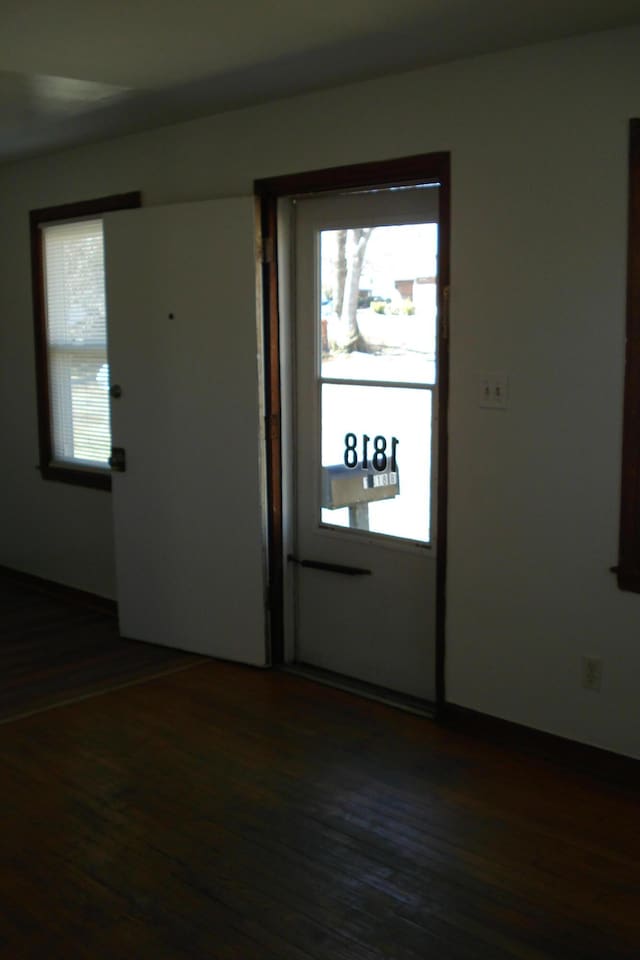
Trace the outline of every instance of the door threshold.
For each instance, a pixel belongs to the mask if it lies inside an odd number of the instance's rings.
[[[328,686],[385,704],[389,706],[432,719],[436,717],[436,704],[432,702],[354,678],[346,676],[302,662],[280,664],[276,669]]]

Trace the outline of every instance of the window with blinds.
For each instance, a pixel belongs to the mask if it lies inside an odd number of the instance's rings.
[[[52,455],[54,462],[100,467],[107,467],[111,446],[104,266],[103,226],[101,218],[75,222],[41,226],[42,238]]]
[[[108,353],[108,320],[106,310],[103,214],[109,212],[140,207],[141,193],[133,192],[30,211],[40,459],[40,470],[43,478],[108,490],[111,486],[109,463],[111,443]]]

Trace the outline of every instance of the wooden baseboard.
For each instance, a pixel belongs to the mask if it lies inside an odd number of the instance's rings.
[[[574,741],[513,722],[494,717],[468,708],[446,703],[439,710],[437,720],[449,729],[527,754],[577,773],[638,791],[640,784],[640,760]]]
[[[8,567],[0,565],[0,576],[28,585],[34,589],[79,605],[113,615],[117,615],[117,605],[116,601],[79,589],[71,587]]]

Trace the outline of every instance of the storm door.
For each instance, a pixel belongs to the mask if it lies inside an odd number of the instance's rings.
[[[287,576],[290,585],[289,642],[293,661],[427,701],[435,700],[439,377],[438,372],[438,337],[442,324],[438,309],[439,185],[428,185],[303,198],[290,201],[291,267],[291,508],[292,530]]]

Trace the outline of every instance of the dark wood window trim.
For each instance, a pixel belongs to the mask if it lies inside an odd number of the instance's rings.
[[[269,592],[271,653],[274,664],[284,662],[283,611],[282,455],[280,361],[277,244],[277,205],[280,198],[308,194],[438,182],[440,186],[440,237],[438,303],[439,314],[448,328],[448,295],[450,279],[450,155],[448,151],[312,171],[258,180],[253,185],[259,202],[263,259],[263,291],[266,363],[267,472],[269,512]],[[448,329],[439,337],[440,415],[438,443],[438,518],[436,612],[436,704],[441,707],[445,699],[445,586],[447,531],[447,417],[449,373],[448,356]]]
[[[141,205],[141,192],[132,192],[30,211],[30,226],[36,369],[37,399],[39,436],[39,467],[42,478],[106,490],[111,490],[111,477],[108,469],[63,466],[53,463],[53,455],[47,347],[43,257],[41,225],[55,221],[76,220],[119,210],[136,208]]]
[[[626,343],[624,409],[619,549],[617,577],[619,589],[640,592],[640,119],[631,119],[630,124],[629,147],[629,176]]]

